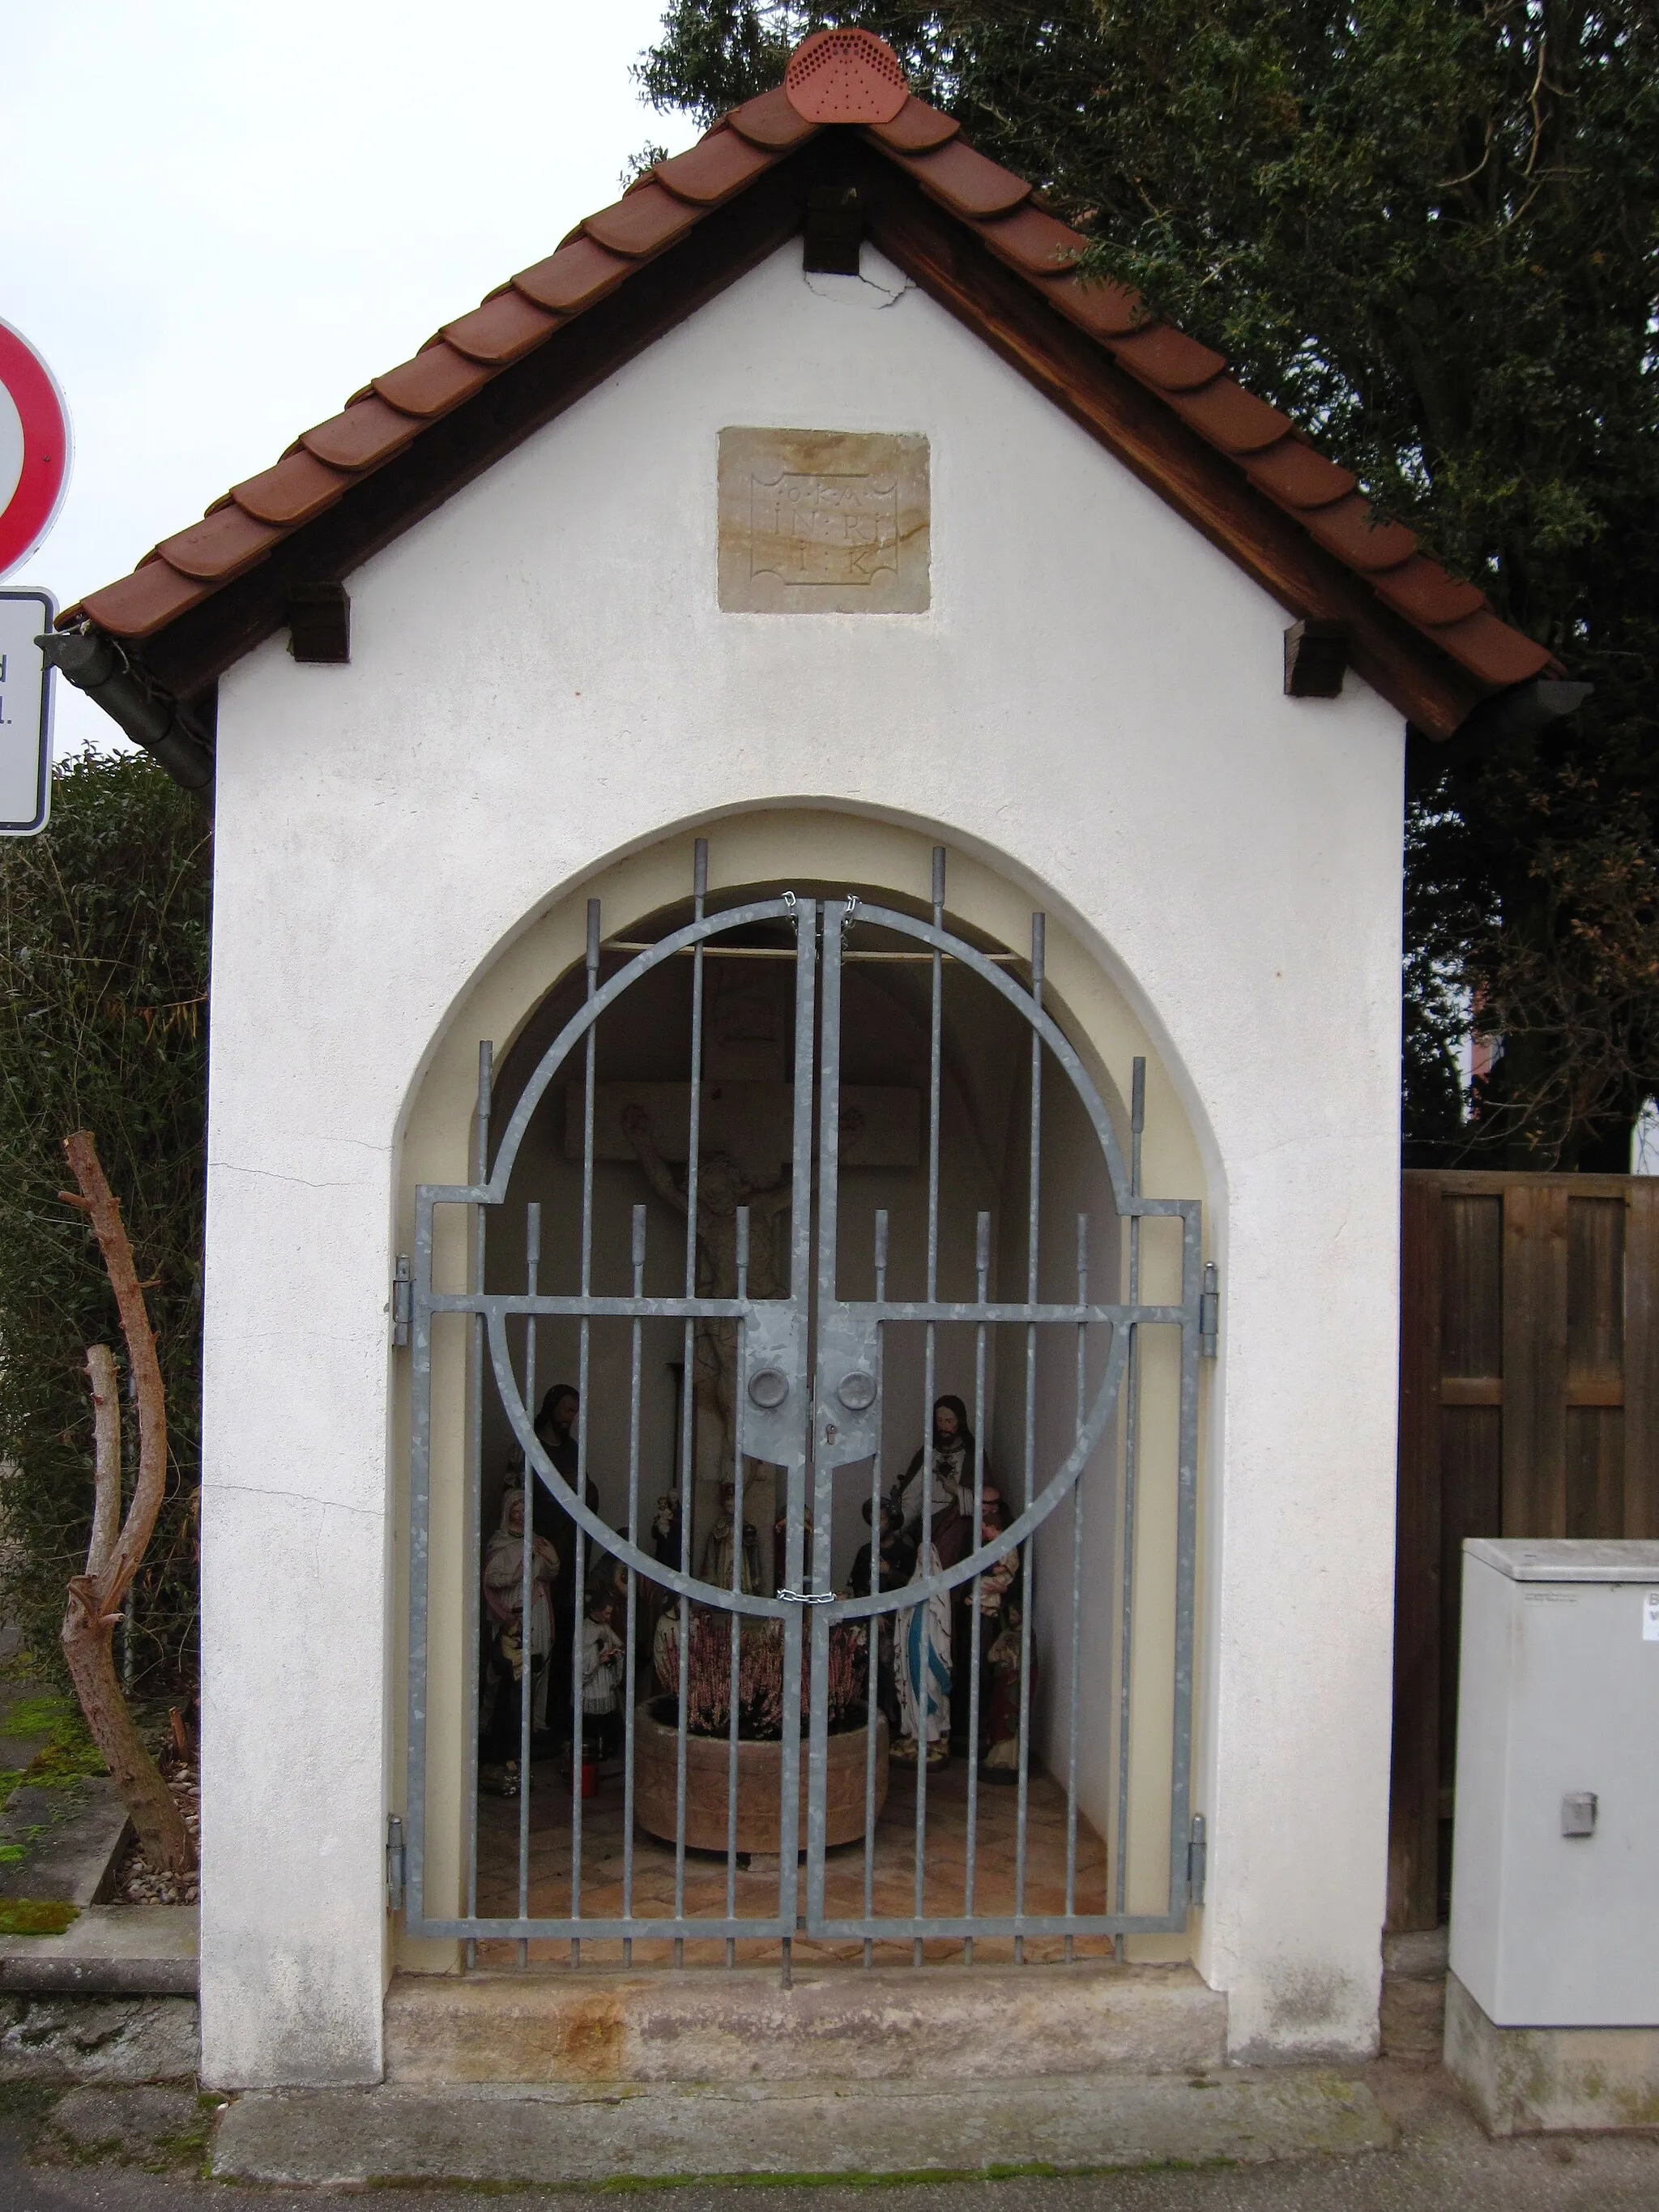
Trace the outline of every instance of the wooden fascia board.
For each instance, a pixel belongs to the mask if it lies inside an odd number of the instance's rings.
[[[938,208],[908,176],[875,154],[859,149],[868,237],[916,284],[985,341],[1297,617],[1340,621],[1350,629],[1352,668],[1408,720],[1433,738],[1450,737],[1486,693],[1475,679],[1381,602],[1361,578],[1319,547],[1302,527],[1251,485],[1241,469],[1192,431],[1162,400],[1117,367],[1106,352],[1044,300],[1035,285],[996,259],[971,228]]]
[[[610,295],[551,333],[544,343],[493,379],[476,397],[422,430],[401,454],[349,487],[339,502],[278,544],[267,558],[130,650],[161,685],[180,697],[207,685],[283,625],[290,585],[348,575],[763,259],[800,227],[806,184],[816,178],[811,143],[699,224],[678,246],[636,270]]]

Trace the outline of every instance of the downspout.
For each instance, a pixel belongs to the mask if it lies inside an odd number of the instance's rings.
[[[46,664],[94,702],[131,741],[152,756],[175,781],[192,793],[207,794],[215,777],[214,755],[209,740],[173,698],[149,680],[112,639],[91,629],[48,633],[37,640]]]

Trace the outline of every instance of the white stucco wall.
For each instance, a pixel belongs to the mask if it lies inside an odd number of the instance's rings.
[[[1367,2049],[1374,2035],[1385,1854],[1393,1524],[1401,724],[1355,679],[1334,703],[1281,696],[1281,609],[925,297],[802,278],[794,247],[757,270],[353,576],[352,665],[302,669],[273,640],[224,680],[220,703],[204,1450],[204,2063],[218,2084],[374,2079],[387,1949],[380,1888],[394,1679],[388,1518],[397,1493],[385,1313],[403,1117],[452,1012],[499,948],[608,859],[727,810],[816,804],[929,825],[1051,909],[1113,976],[1173,1074],[1205,1158],[1211,1247],[1223,1267],[1224,1356],[1208,1379],[1199,1806],[1212,1838],[1199,1965],[1227,1994],[1238,2050]],[[743,423],[925,431],[933,450],[933,608],[878,617],[723,615],[714,595],[717,431]]]

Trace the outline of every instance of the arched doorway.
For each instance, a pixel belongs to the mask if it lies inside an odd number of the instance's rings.
[[[1045,1003],[1043,916],[1020,948],[947,915],[945,851],[934,851],[931,899],[805,876],[708,888],[701,841],[687,892],[611,933],[592,901],[584,955],[542,998],[499,1066],[483,1056],[471,1180],[417,1189],[410,1269],[410,1929],[520,1960],[784,1961],[1075,1955],[1184,1928],[1195,1873],[1188,1822],[1199,1364],[1206,1321],[1199,1202],[1144,1194],[1140,1059],[1120,1134],[1087,1054]],[[434,1349],[468,1340],[459,1603],[461,1844],[453,1910],[428,1875],[428,1708],[437,1611],[431,1563]],[[1168,1745],[1149,1760],[1136,1742],[1146,1547],[1136,1524],[1161,1525]],[[1158,1465],[1144,1452],[1148,1337],[1169,1405]],[[1132,1895],[1133,1834],[1164,1836],[1162,1881],[1142,1862]],[[1164,1784],[1161,1818],[1135,1805],[1138,1760]]]

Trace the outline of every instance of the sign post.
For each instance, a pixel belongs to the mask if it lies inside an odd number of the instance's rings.
[[[67,487],[70,447],[67,408],[47,366],[21,334],[0,321],[0,577],[18,567],[38,545],[54,520]],[[46,828],[50,805],[52,754],[52,687],[39,636],[50,629],[58,611],[53,596],[40,587],[0,588],[0,836],[29,836]]]

